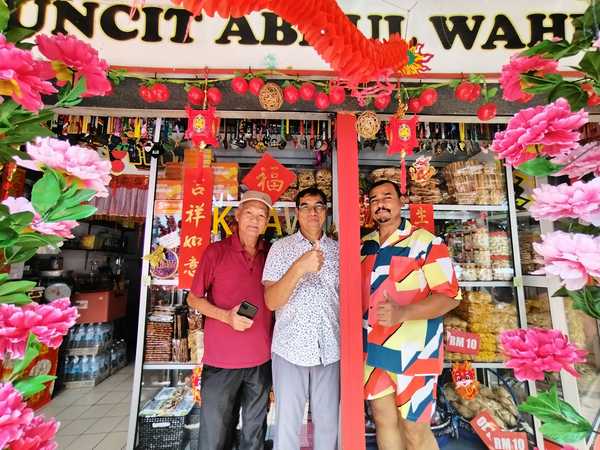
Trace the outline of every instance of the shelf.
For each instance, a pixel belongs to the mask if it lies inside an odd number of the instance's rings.
[[[476,369],[505,369],[506,367],[505,363],[503,362],[471,362],[472,367]],[[450,362],[446,361],[445,363],[444,361],[444,368],[451,368],[453,363],[454,362]]]
[[[152,279],[151,278],[150,283],[145,283],[148,284],[160,286],[177,286],[178,284],[178,279]]]
[[[122,251],[116,250],[93,249],[76,248],[61,248],[62,251],[77,251],[94,252],[105,253],[118,254],[124,256],[136,256],[135,254],[131,253],[123,253]]]
[[[459,286],[467,288],[468,287],[474,288],[475,287],[513,287],[513,281],[459,281]]]
[[[143,363],[143,370],[190,370],[203,365],[199,363],[194,363],[188,362],[190,363],[174,362],[152,362],[148,363]]]
[[[522,275],[522,282],[523,286],[527,287],[548,288],[548,281],[545,275]]]

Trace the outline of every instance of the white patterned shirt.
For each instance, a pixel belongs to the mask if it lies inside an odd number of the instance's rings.
[[[324,235],[320,240],[320,247],[324,255],[324,264],[319,272],[306,274],[298,283],[286,304],[276,312],[276,319],[272,344],[272,352],[294,364],[307,367],[319,365],[327,365],[340,361],[339,314],[339,251],[337,242]],[[263,282],[277,282],[283,277],[294,262],[305,253],[312,249],[312,244],[299,232],[276,241],[272,246],[267,257],[263,273]]]

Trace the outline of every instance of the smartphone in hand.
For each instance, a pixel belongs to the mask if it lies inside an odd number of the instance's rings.
[[[240,308],[237,312],[238,315],[245,317],[251,320],[254,318],[257,312],[258,308],[254,305],[246,301],[244,301],[240,304]]]

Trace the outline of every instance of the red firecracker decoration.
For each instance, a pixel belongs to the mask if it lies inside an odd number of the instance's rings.
[[[196,110],[186,107],[186,111],[188,116],[188,127],[185,134],[185,138],[192,139],[193,143],[201,148],[203,148],[209,145],[216,145],[217,143],[216,135],[218,131],[219,121],[215,114],[215,109],[211,107],[205,110]]]
[[[419,118],[415,115],[408,119],[404,119],[402,115],[396,113],[390,120],[387,126],[386,131],[388,137],[389,145],[387,153],[389,155],[397,153],[401,153],[401,193],[406,194],[406,168],[405,157],[412,154],[414,147],[418,146],[418,142],[416,132],[416,125]]]

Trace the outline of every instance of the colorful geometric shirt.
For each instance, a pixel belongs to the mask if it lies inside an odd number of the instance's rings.
[[[461,294],[447,247],[440,238],[421,228],[414,228],[409,221],[403,219],[399,227],[381,246],[377,230],[364,237],[361,252],[362,293],[363,305],[363,341],[368,365],[399,374],[410,376],[436,375],[441,373],[443,365],[443,317],[426,320],[412,320],[390,327],[383,327],[377,323],[375,314],[377,305],[384,297],[384,291],[400,305],[412,304],[423,300],[433,293],[439,293],[455,299],[461,299]]]

